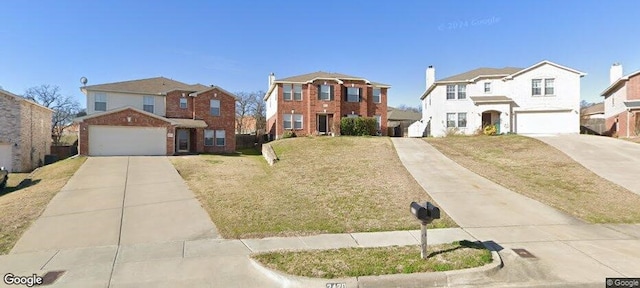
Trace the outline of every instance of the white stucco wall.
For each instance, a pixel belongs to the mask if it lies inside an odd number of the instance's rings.
[[[446,84],[438,84],[422,102],[423,108],[423,120],[430,121],[430,135],[435,137],[444,136],[446,132],[446,113],[467,112],[467,128],[458,128],[461,133],[472,134],[482,125],[482,112],[491,110],[500,111],[500,131],[504,133],[509,132],[515,132],[515,115],[518,110],[530,110],[563,109],[571,110],[571,117],[564,115],[557,125],[562,125],[567,133],[579,133],[580,75],[564,69],[548,64],[544,64],[533,69],[518,75],[509,80],[497,79],[479,79],[473,83],[466,83],[466,99],[446,99]],[[532,79],[544,79],[547,78],[554,78],[554,94],[550,96],[532,96]],[[483,104],[475,105],[470,98],[480,96],[505,96],[514,100],[513,108],[508,104]],[[484,82],[491,82],[491,93],[484,93]],[[544,95],[544,81],[542,81],[542,91]],[[549,117],[553,117],[558,114],[549,113]],[[621,104],[616,98],[616,105]]]
[[[278,86],[276,86],[273,90],[269,96],[266,101],[266,119],[268,119],[272,116],[276,114],[278,101],[277,100],[278,90]]]
[[[155,95],[131,94],[108,92],[104,92],[88,91],[87,100],[87,114],[89,115],[98,112],[103,112],[101,111],[95,111],[94,101],[96,93],[102,93],[106,94],[107,100],[106,109],[110,110],[122,107],[130,106],[143,111],[143,102],[144,96],[154,96],[154,114],[165,117],[166,113],[166,102],[165,96]]]
[[[605,108],[604,109],[605,113],[604,114],[604,118],[608,118],[613,117],[625,111],[626,108],[623,102],[626,101],[627,97],[626,93],[627,89],[626,90],[626,85],[623,85],[619,88],[609,96],[605,98],[604,103]]]

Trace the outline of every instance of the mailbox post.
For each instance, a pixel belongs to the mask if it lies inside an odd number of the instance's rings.
[[[440,219],[440,209],[429,202],[425,202],[424,206],[416,202],[412,202],[410,205],[410,211],[421,223],[421,256],[423,259],[427,259],[427,230],[426,225],[430,223],[435,219]]]

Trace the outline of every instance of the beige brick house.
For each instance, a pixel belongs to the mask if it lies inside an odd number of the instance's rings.
[[[285,131],[292,131],[297,135],[306,135],[338,133],[340,120],[344,117],[374,117],[378,122],[378,129],[382,135],[387,135],[387,91],[392,86],[370,81],[365,78],[336,73],[318,71],[312,73],[279,79],[276,80],[274,74],[269,75],[269,88],[264,98],[266,104],[267,132],[273,140],[281,137]]]
[[[220,87],[197,84],[191,85],[163,77],[152,78],[80,87],[86,96],[87,102],[87,115],[76,119],[79,124],[79,154],[94,156],[130,155],[172,155],[188,153],[229,153],[235,151],[235,106],[236,96]]]
[[[0,165],[11,172],[28,172],[38,167],[43,165],[45,155],[49,154],[52,140],[51,133],[53,110],[47,108],[29,100],[4,90],[0,89]]]

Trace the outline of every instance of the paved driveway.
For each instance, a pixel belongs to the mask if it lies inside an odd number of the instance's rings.
[[[585,167],[602,177],[627,189],[637,194],[640,194],[640,182],[638,178],[640,174],[640,145],[623,140],[607,137],[588,135],[548,135],[543,136],[531,136],[556,148],[566,154]]]
[[[215,226],[194,195],[166,157],[90,157],[81,167],[49,204],[43,213],[24,234],[12,249],[11,253],[97,246],[153,243],[211,238],[218,238]]]

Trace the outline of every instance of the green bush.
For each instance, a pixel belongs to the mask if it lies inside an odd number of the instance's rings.
[[[341,119],[340,126],[340,130],[342,135],[362,136],[372,136],[377,134],[377,122],[375,118],[371,117],[362,117],[352,118],[346,117]]]
[[[282,135],[282,139],[291,138],[296,137],[296,136],[295,132],[291,131],[287,131]]]

